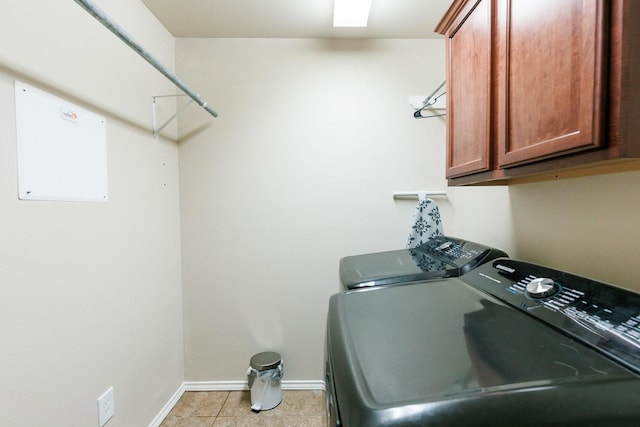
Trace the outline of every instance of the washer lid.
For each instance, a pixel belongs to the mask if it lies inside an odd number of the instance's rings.
[[[280,364],[281,360],[281,355],[276,352],[263,352],[254,355],[250,360],[250,366],[254,369],[259,370],[268,370],[276,368]]]
[[[600,425],[636,426],[638,419],[638,394],[640,378],[606,357],[537,320],[531,316],[471,287],[457,278],[452,278],[404,285],[345,292],[331,296],[328,320],[328,351],[337,403],[343,427],[387,427],[401,425],[460,425],[491,426],[496,424],[526,426],[553,425],[589,425],[596,419]]]
[[[407,404],[416,398],[431,401],[490,390],[518,389],[533,384],[548,385],[558,382],[629,373],[617,364],[522,313],[474,289],[454,278],[407,285],[338,294],[331,297],[329,322],[332,354],[338,383],[346,377],[352,394],[366,396],[374,406]]]
[[[340,280],[344,288],[351,289],[362,287],[375,286],[416,281],[457,275],[457,268],[422,252],[412,249],[404,249],[390,251],[350,256],[341,259],[339,269]]]

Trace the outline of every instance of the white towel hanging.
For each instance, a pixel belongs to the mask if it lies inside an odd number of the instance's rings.
[[[418,201],[414,215],[414,220],[411,227],[407,243],[407,248],[414,248],[424,243],[433,237],[444,234],[443,229],[442,222],[437,204],[431,199],[426,197],[426,193],[418,193]]]

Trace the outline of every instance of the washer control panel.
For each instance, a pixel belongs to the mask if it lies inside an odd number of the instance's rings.
[[[487,259],[488,260],[508,255],[502,251],[469,241],[441,235],[433,237],[428,241],[413,249],[417,251],[448,263],[460,269],[462,274],[470,270]]]
[[[521,261],[505,258],[499,258],[464,275],[461,280],[553,326],[611,356],[640,374],[640,294],[608,284],[546,267]]]

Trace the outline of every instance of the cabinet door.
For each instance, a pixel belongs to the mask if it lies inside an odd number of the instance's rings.
[[[506,167],[521,164],[540,159],[604,145],[602,137],[605,95],[603,91],[606,70],[604,58],[606,16],[603,0],[498,0],[497,8],[498,106],[497,136],[499,166]]]
[[[491,4],[491,0],[468,1],[465,12],[456,19],[456,23],[447,33],[447,75],[448,123],[447,176],[449,178],[491,169],[490,124],[491,116]]]

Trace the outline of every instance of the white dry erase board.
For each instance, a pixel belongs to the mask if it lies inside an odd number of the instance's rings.
[[[19,199],[26,200],[82,201],[104,202],[108,200],[107,177],[106,119],[100,116],[31,86],[15,81],[15,90]]]

